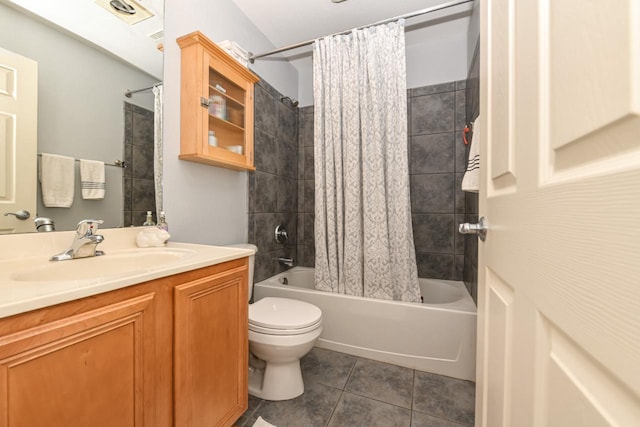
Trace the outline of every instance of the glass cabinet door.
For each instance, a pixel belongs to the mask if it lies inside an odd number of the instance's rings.
[[[213,148],[220,148],[239,155],[245,155],[245,142],[246,138],[245,119],[245,105],[246,93],[245,89],[234,83],[213,69],[209,67],[208,120],[208,147]]]

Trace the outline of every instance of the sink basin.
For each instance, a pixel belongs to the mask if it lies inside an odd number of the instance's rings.
[[[119,251],[96,257],[83,258],[65,261],[49,262],[40,266],[22,269],[11,274],[10,279],[14,281],[31,282],[75,281],[101,278],[124,275],[133,275],[164,267],[171,264],[182,260],[195,252],[190,250],[171,248],[150,248],[148,249],[136,249]]]

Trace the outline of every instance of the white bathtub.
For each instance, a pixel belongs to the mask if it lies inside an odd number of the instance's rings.
[[[476,307],[462,282],[427,279],[420,279],[420,285],[425,302],[421,304],[372,299],[319,291],[314,289],[314,272],[313,268],[297,267],[255,284],[254,301],[270,296],[291,298],[309,302],[319,307],[323,313],[323,331],[315,346],[419,370],[467,380],[475,380],[476,318]],[[282,285],[283,278],[287,279],[288,285]]]

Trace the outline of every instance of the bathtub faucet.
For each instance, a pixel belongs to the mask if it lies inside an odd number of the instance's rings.
[[[279,257],[278,260],[279,264],[285,266],[289,267],[293,267],[294,265],[294,259],[292,258]]]

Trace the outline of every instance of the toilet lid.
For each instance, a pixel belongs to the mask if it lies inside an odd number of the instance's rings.
[[[322,313],[320,309],[312,304],[301,301],[286,298],[266,297],[254,303],[249,306],[249,323],[264,328],[283,330],[294,330],[308,327],[318,323],[321,319]]]

